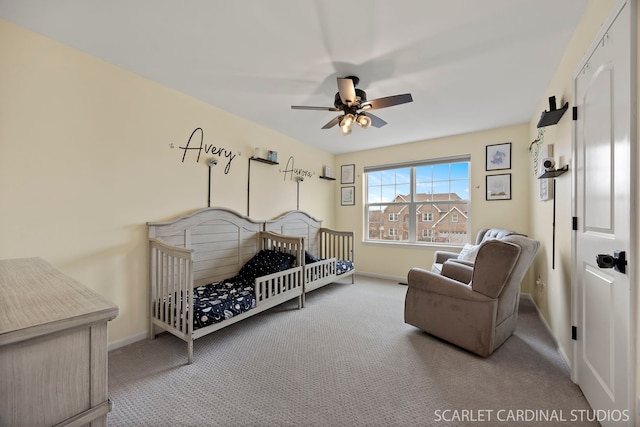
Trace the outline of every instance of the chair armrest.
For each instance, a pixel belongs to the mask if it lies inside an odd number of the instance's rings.
[[[436,251],[434,254],[434,263],[437,263],[442,264],[446,261],[453,258],[457,258],[459,254],[457,253],[445,251]]]
[[[449,260],[443,264],[441,275],[442,275],[463,283],[468,284],[471,282],[473,274],[473,267],[464,263],[459,260]]]
[[[412,268],[408,274],[408,286],[416,290],[438,294],[460,299],[483,302],[495,300],[472,290],[470,285],[457,281],[448,277],[437,274],[420,268]]]
[[[454,259],[447,260],[447,262],[454,263],[456,263],[471,267],[473,268],[475,264],[475,262],[474,261],[458,259],[456,258]]]

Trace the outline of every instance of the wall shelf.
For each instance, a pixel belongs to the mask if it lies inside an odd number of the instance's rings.
[[[549,111],[544,110],[536,127],[539,128],[557,124],[568,108],[568,102],[566,102],[562,108],[556,110],[556,102],[555,95],[549,98],[550,107]]]
[[[562,168],[554,170],[546,171],[537,178],[539,179],[554,178],[559,176],[565,173],[569,170],[569,167],[570,166],[566,165],[562,167]]]
[[[324,176],[319,176],[320,179],[330,180],[332,181],[336,180],[336,178]]]
[[[276,165],[280,163],[276,162],[270,160],[257,157],[250,157],[249,160],[252,160],[267,164],[274,165]]]

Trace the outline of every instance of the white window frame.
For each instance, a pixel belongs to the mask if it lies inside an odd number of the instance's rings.
[[[418,216],[416,215],[418,208],[423,202],[413,200],[416,187],[416,168],[422,166],[465,162],[469,163],[469,185],[471,178],[471,159],[470,155],[452,157],[408,162],[388,165],[364,166],[365,190],[365,194],[368,194],[368,173],[389,170],[408,168],[411,170],[411,200],[404,202],[400,202],[368,203],[366,195],[363,214],[365,225],[365,232],[363,238],[363,242],[375,244],[379,243],[386,244],[408,244],[438,246],[462,246],[458,243],[440,243],[419,241],[417,238],[418,222]],[[409,239],[401,241],[393,240],[388,241],[380,238],[381,237],[369,239],[369,208],[376,206],[394,206],[407,206],[412,213],[408,215],[409,222],[408,227],[408,233]],[[453,204],[466,205],[466,211],[470,213],[464,216],[467,218],[466,228],[466,243],[470,243],[470,237],[471,223],[470,219],[471,205],[470,192],[469,199],[438,201],[432,203],[439,204]],[[398,230],[394,229],[395,235],[389,228],[387,236],[392,237],[398,237]],[[435,229],[430,240],[435,240],[436,234]],[[434,214],[430,212],[432,219],[431,223],[436,219]],[[388,218],[391,223],[391,213]],[[396,222],[399,218],[396,214]]]

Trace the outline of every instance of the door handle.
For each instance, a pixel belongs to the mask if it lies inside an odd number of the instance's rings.
[[[627,264],[625,251],[614,251],[614,255],[604,254],[598,254],[596,257],[596,262],[599,268],[613,268],[617,271],[622,273],[626,273],[626,266]]]

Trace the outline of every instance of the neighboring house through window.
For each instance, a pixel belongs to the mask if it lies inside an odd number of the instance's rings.
[[[365,208],[366,240],[370,242],[389,241],[408,243],[450,244],[459,245],[469,242],[469,155],[454,158],[427,160],[391,165],[369,166],[364,168],[365,176],[366,198]]]

